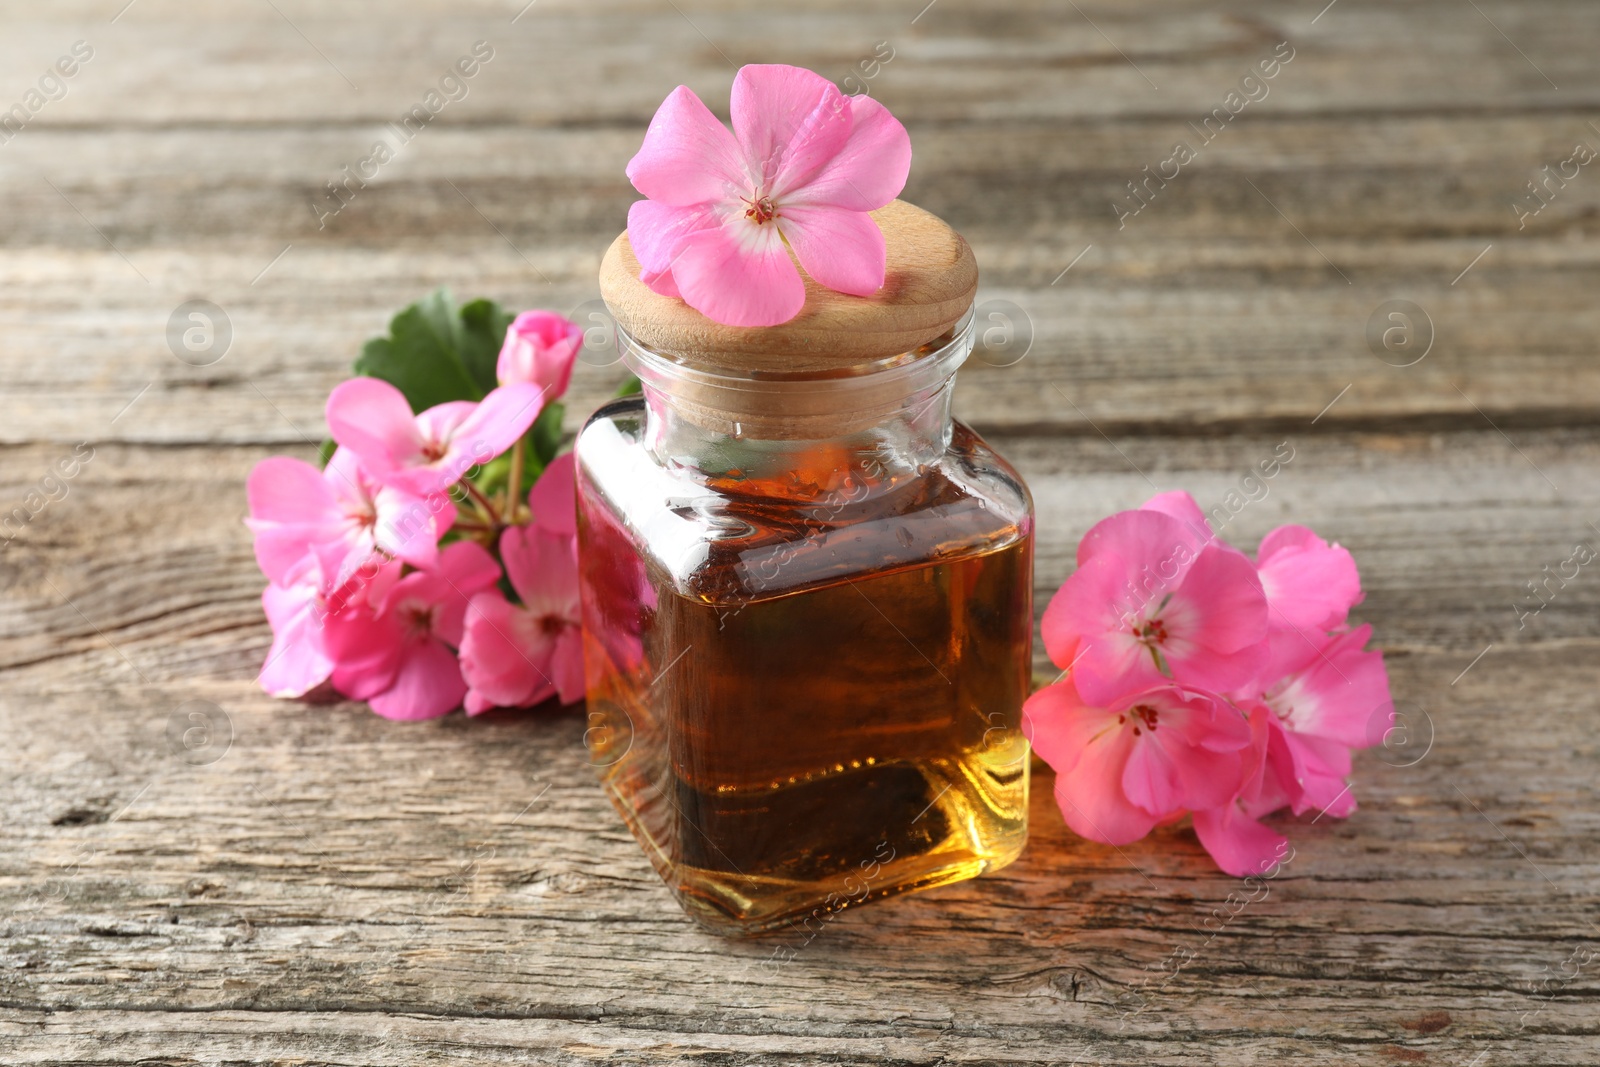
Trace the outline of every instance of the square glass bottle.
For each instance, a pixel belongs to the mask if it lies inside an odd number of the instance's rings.
[[[1032,509],[1027,489],[1011,467],[949,411],[955,372],[970,351],[976,270],[964,241],[935,217],[897,202],[877,214],[888,245],[891,284],[882,298],[845,298],[808,285],[808,306],[793,326],[738,331],[708,323],[683,305],[643,289],[623,235],[608,254],[601,285],[618,324],[617,340],[643,391],[598,410],[577,439],[580,557],[591,748],[609,796],[690,915],[722,933],[760,933],[876,898],[975,876],[1013,860],[1026,840],[1028,753],[1019,718],[1030,680]]]

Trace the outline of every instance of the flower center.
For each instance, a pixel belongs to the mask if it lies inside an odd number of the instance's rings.
[[[1148,705],[1141,704],[1130,709],[1125,713],[1119,715],[1119,724],[1125,724],[1129,715],[1133,716],[1137,721],[1133,728],[1133,734],[1138,737],[1144,728],[1154,732],[1158,724],[1159,714],[1158,709]]]
[[[1142,642],[1148,645],[1163,645],[1169,637],[1163,621],[1157,618],[1145,622],[1142,626],[1136,625],[1132,628],[1133,635]]]
[[[1136,623],[1131,626],[1131,634],[1149,650],[1156,669],[1164,675],[1170,677],[1171,673],[1162,652],[1162,648],[1168,640],[1169,635],[1162,619],[1158,617],[1147,621],[1142,624]]]
[[[778,217],[778,212],[770,196],[762,196],[754,200],[740,197],[748,206],[745,216],[753,221],[758,225],[762,225]]]
[[[557,615],[549,614],[539,617],[537,624],[542,633],[549,637],[556,637],[566,628],[567,624],[565,620]]]
[[[421,603],[405,604],[399,608],[399,613],[407,628],[414,637],[431,633],[433,621],[433,606]]]

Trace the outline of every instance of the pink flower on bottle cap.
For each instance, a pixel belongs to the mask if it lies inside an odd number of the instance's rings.
[[[678,298],[723,325],[753,327],[777,325],[798,315],[805,301],[804,285],[790,253],[815,281],[831,290],[868,297],[885,283],[885,240],[869,212],[889,204],[902,190],[910,168],[911,148],[906,128],[882,105],[868,96],[847,96],[815,72],[784,65],[748,65],[738,70],[731,92],[731,134],[688,87],[678,86],[660,106],[626,175],[646,198],[630,207],[628,237],[642,268],[641,279],[657,293]]]

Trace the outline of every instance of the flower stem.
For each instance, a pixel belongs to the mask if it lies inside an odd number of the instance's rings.
[[[506,489],[506,498],[504,512],[508,523],[515,524],[518,520],[518,515],[521,505],[521,484],[523,477],[525,453],[525,441],[520,437],[513,446],[510,468]]]
[[[492,502],[470,480],[463,478],[458,484],[467,493],[483,520],[491,526],[500,524],[500,518]]]

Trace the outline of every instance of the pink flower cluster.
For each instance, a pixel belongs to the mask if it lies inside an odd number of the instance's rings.
[[[1257,820],[1281,808],[1346,817],[1357,807],[1348,782],[1352,749],[1378,744],[1391,723],[1392,704],[1381,652],[1365,650],[1371,627],[1348,628],[1347,613],[1364,596],[1351,554],[1301,526],[1281,526],[1265,536],[1254,559],[1217,539],[1191,495],[1174,491],[1101,521],[1079,543],[1076,570],[1052,598],[1041,623],[1044,644],[1065,678],[1033,694],[1025,708],[1025,730],[1037,753],[1057,771],[1055,795],[1067,824],[1082,837],[1119,846],[1139,839],[1155,827],[1191,814],[1198,838],[1220,867],[1233,875],[1263,874],[1285,853],[1286,839]]]
[[[520,490],[527,432],[544,407],[566,389],[582,338],[578,326],[551,312],[529,312],[517,317],[507,332],[496,369],[499,385],[478,401],[449,401],[415,414],[398,388],[378,378],[360,377],[340,383],[329,397],[325,414],[336,448],[324,469],[287,457],[268,458],[253,470],[246,486],[257,561],[270,583],[262,601],[275,638],[259,679],[266,692],[283,697],[301,696],[325,684],[390,719],[436,718],[461,705],[474,714],[497,706],[528,707],[554,696],[571,703],[584,695],[579,633],[574,470],[570,453],[553,458],[532,487],[523,506]],[[516,447],[500,504],[476,485],[486,465]],[[520,603],[500,591],[504,576]]]

